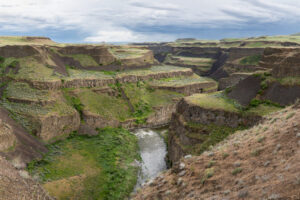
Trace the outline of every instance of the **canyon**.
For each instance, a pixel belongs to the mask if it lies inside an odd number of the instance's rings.
[[[299,147],[299,106],[296,102],[300,97],[299,53],[300,43],[285,40],[279,37],[274,39],[269,38],[227,39],[217,41],[183,40],[167,43],[137,43],[126,45],[97,45],[61,44],[44,37],[0,37],[0,59],[1,77],[0,94],[1,98],[0,115],[0,160],[7,169],[0,167],[0,186],[6,188],[13,182],[23,181],[27,183],[10,192],[0,190],[0,194],[7,199],[83,199],[128,199],[219,199],[223,198],[234,199],[247,199],[268,198],[273,195],[283,198],[299,197],[298,151]],[[130,131],[153,129],[165,127],[169,130],[158,136],[165,141],[167,150],[166,163],[169,169],[155,179],[143,180],[135,194],[131,194],[138,179],[139,163],[143,162],[138,149],[138,139]],[[284,180],[249,178],[253,169],[259,167],[261,178],[266,173],[271,173],[271,168],[259,163],[267,159],[277,171],[272,173],[284,176]],[[242,162],[237,168],[244,168],[237,174],[244,177],[227,176],[226,170],[234,170],[229,163]],[[260,195],[254,192],[265,183],[264,191]],[[253,149],[258,149],[257,155],[247,158]],[[242,188],[233,182],[243,180]],[[272,149],[279,145],[278,149],[272,157]],[[276,163],[274,159],[284,160],[282,164]],[[228,186],[221,185],[220,180],[225,180]],[[274,181],[278,181],[277,187],[272,189]],[[223,154],[228,154],[228,160],[223,158]],[[31,193],[38,195],[30,198]],[[279,190],[282,185],[286,190]],[[25,196],[20,196],[20,190]],[[288,123],[283,126],[284,120]]]

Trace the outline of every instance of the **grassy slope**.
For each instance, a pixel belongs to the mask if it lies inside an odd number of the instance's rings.
[[[253,115],[264,116],[276,111],[280,110],[282,108],[275,105],[262,102],[259,102],[258,105],[249,105],[248,107],[244,108],[239,104],[233,100],[232,100],[228,98],[221,92],[215,92],[217,93],[205,94],[195,94],[186,98],[187,101],[194,104],[208,109],[223,110],[230,112],[234,112],[239,113],[246,115]]]
[[[131,114],[128,105],[126,101],[119,97],[115,97],[109,96],[106,94],[99,94],[92,91],[88,89],[81,89],[79,93],[78,92],[78,96],[81,102],[85,108],[86,109],[96,114],[100,115],[106,119],[116,119],[122,121],[131,118]]]
[[[39,176],[44,186],[51,194],[59,199],[85,199],[106,200],[123,199],[129,195],[136,183],[137,177],[137,168],[132,165],[135,160],[139,160],[137,138],[129,132],[123,129],[117,129],[107,128],[99,131],[99,135],[94,137],[74,136],[68,139],[49,146],[50,150],[43,160],[31,163],[28,168],[31,174]]]
[[[187,77],[182,77],[166,78],[152,81],[151,84],[151,85],[160,86],[182,86],[197,83],[214,82],[215,82],[214,80],[206,77],[201,77],[195,74],[194,75]]]

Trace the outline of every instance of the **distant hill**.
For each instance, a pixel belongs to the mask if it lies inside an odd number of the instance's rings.
[[[300,36],[300,31],[299,33],[291,34],[291,36]]]

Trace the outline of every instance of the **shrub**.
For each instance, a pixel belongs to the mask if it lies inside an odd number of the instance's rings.
[[[244,170],[241,168],[236,168],[232,171],[232,175],[236,175],[242,172]]]

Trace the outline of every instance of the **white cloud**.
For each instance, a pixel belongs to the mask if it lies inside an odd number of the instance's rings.
[[[277,22],[282,20],[293,21],[299,21],[300,11],[300,4],[299,0],[256,0],[172,0],[63,0],[10,0],[10,1],[0,1],[0,31],[11,31],[20,32],[40,30],[45,30],[49,28],[60,30],[76,30],[89,36],[82,40],[93,42],[105,41],[108,42],[117,42],[166,40],[170,40],[177,37],[175,34],[163,34],[159,30],[148,32],[139,32],[136,28],[141,26],[146,27],[174,26],[181,27],[214,27],[232,25],[242,25],[254,20],[258,23],[271,22]]]

